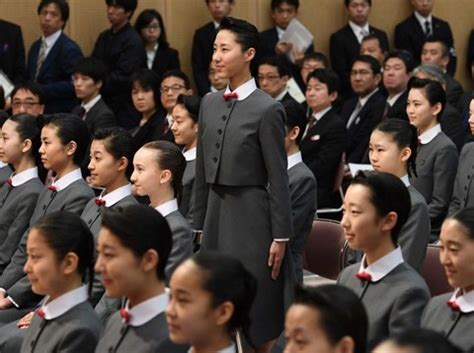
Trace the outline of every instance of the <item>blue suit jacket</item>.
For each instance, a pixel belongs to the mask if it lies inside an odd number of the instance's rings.
[[[45,113],[70,112],[74,106],[80,102],[76,99],[72,80],[73,68],[83,56],[82,52],[79,46],[66,35],[62,33],[47,55],[41,67],[37,79],[37,83],[41,85],[45,96]],[[30,80],[34,80],[36,72],[38,56],[41,44],[41,38],[31,45],[28,55],[27,66],[27,74]]]

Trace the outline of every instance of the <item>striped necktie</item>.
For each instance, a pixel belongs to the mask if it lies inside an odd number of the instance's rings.
[[[44,62],[46,57],[46,53],[47,45],[44,39],[43,39],[41,44],[38,56],[36,68],[35,78],[35,82],[37,81],[39,73]]]

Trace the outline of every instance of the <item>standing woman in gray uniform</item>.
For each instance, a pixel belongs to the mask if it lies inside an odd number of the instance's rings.
[[[0,148],[0,188],[4,185],[5,181],[9,178],[12,172],[10,166],[2,161],[3,157],[3,151],[1,147]],[[8,118],[8,114],[0,110],[0,143],[2,139],[2,128],[4,124]]]
[[[202,250],[216,250],[222,253],[235,255],[258,280],[258,288],[256,298],[251,310],[250,337],[258,352],[267,352],[272,342],[283,331],[284,313],[284,289],[287,284],[285,253],[288,240],[293,236],[288,179],[286,170],[287,160],[284,143],[284,111],[282,105],[257,88],[250,71],[250,65],[255,56],[259,38],[257,29],[245,21],[232,18],[223,18],[214,45],[213,59],[218,75],[229,80],[229,85],[224,94],[217,92],[206,95],[202,100],[199,121],[196,167],[194,217],[194,228],[203,231]]]
[[[40,144],[41,120],[29,114],[19,114],[12,117],[6,121],[2,128],[3,139],[0,139],[0,148],[3,152],[3,162],[12,165],[15,171],[7,180],[5,184],[0,190],[0,274],[10,262],[23,234],[28,228],[29,222],[35,208],[38,196],[42,189],[43,185],[39,179],[37,163],[39,159],[38,151]]]

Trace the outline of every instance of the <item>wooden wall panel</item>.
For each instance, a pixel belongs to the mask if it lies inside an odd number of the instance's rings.
[[[134,19],[140,11],[146,8],[154,8],[162,13],[171,45],[179,50],[183,69],[190,75],[190,54],[194,30],[210,20],[204,0],[139,0],[140,5],[135,14]],[[328,54],[330,34],[345,24],[347,20],[343,0],[300,0],[299,19],[314,33],[316,50]],[[71,14],[66,32],[79,43],[86,55],[90,54],[98,33],[109,26],[106,16],[104,0],[70,0]],[[469,84],[468,74],[465,68],[465,56],[469,33],[474,24],[474,0],[436,0],[435,14],[449,21],[454,33],[459,62],[457,77],[467,88]],[[2,18],[22,25],[26,49],[30,47],[31,43],[39,37],[38,21],[36,11],[38,0],[18,0],[14,1],[0,0],[0,13]],[[411,13],[410,0],[373,0],[370,24],[385,30],[393,44],[394,25]],[[232,16],[248,19],[262,31],[271,26],[270,7],[270,0],[237,0]]]

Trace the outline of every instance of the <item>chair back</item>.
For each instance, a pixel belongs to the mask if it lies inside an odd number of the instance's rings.
[[[428,244],[427,250],[425,258],[422,266],[421,275],[425,280],[430,290],[432,296],[435,296],[446,293],[451,292],[453,289],[449,284],[446,277],[444,269],[440,261],[439,255],[440,249],[439,245],[432,244]]]

